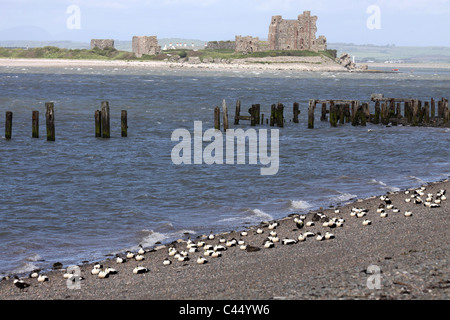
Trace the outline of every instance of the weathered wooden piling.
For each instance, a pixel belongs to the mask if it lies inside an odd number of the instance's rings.
[[[330,101],[330,115],[329,117],[330,121],[330,125],[331,127],[335,127],[337,126],[338,118],[337,106],[335,105],[334,101]]]
[[[228,116],[227,107],[225,99],[223,99],[222,104],[223,119],[223,123],[224,133],[229,128],[228,121]]]
[[[378,99],[375,103],[375,105],[374,110],[375,108],[374,114],[374,118],[373,123],[375,124],[379,124],[380,122],[380,116],[381,112],[380,107],[380,102]]]
[[[110,113],[109,102],[107,101],[102,101],[101,104],[101,111],[102,131],[102,137],[105,138],[110,138]]]
[[[435,117],[435,101],[432,97],[430,102],[431,114],[431,118],[434,119]]]
[[[284,105],[280,103],[279,102],[276,108],[276,118],[277,126],[280,127],[284,127]]]
[[[10,111],[6,111],[5,116],[5,139],[10,140],[12,136],[12,123],[13,113]]]
[[[257,122],[256,117],[257,113],[256,110],[256,106],[254,103],[249,110],[251,125],[251,126],[255,126]]]
[[[424,104],[424,118],[423,118],[425,123],[428,124],[430,123],[430,103],[427,101],[425,101]]]
[[[95,137],[101,137],[102,135],[102,127],[101,122],[102,124],[101,115],[101,111],[96,109],[94,117],[95,121]]]
[[[308,127],[309,129],[313,129],[314,127],[314,113],[316,105],[316,100],[309,100],[308,113]]]
[[[444,124],[446,124],[450,122],[450,112],[448,104],[448,99],[444,99],[443,105],[444,111],[444,116],[443,114],[444,120]]]
[[[417,99],[414,99],[412,103],[412,124],[413,126],[417,126],[418,124],[418,118],[419,108],[419,104]]]
[[[293,104],[293,122],[295,123],[299,123],[298,117],[300,113],[299,108],[299,103],[295,102]]]
[[[260,122],[263,126],[264,122],[264,114],[261,114],[261,122]]]
[[[255,104],[254,115],[255,120],[255,124],[260,125],[260,104]]]
[[[47,137],[47,141],[55,141],[55,133],[54,114],[54,103],[52,102],[47,102],[45,103],[46,109],[46,125]]]
[[[127,110],[122,110],[121,113],[121,136],[123,137],[127,137],[127,131],[128,127],[127,122]]]
[[[238,125],[239,124],[240,110],[241,104],[240,100],[237,100],[236,103],[235,117],[234,121],[234,125]]]
[[[359,117],[360,103],[358,100],[354,100],[351,104],[351,112],[352,110],[351,118],[352,126],[356,126],[359,125]]]
[[[39,111],[32,111],[32,138],[39,138]]]
[[[220,109],[217,105],[214,110],[214,127],[216,130],[220,130]]]
[[[320,121],[325,121],[329,120],[327,118],[327,103],[322,103],[321,116]]]
[[[369,108],[369,107],[368,103],[363,103],[359,110],[358,110],[360,122],[361,127],[362,126],[366,126],[367,118],[367,111]]]

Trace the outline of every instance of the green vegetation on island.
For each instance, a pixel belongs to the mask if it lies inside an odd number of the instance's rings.
[[[221,49],[204,49],[200,50],[178,49],[165,50],[161,53],[157,55],[144,55],[140,58],[136,58],[132,52],[119,50],[112,48],[98,49],[100,48],[86,49],[69,49],[52,46],[44,46],[46,47],[26,48],[6,48],[0,47],[0,56],[1,58],[56,59],[78,59],[101,60],[135,60],[176,61],[180,59],[189,59],[193,57],[198,57],[200,61],[204,62],[221,59],[229,60],[232,59],[239,59],[253,57],[258,58],[284,56],[309,57],[322,55],[332,59],[336,58],[336,50],[330,50],[318,52],[295,50],[286,51],[280,50],[277,51],[273,50],[257,52],[247,54],[237,53],[233,50]]]

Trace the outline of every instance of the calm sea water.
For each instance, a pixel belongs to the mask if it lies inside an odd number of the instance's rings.
[[[406,70],[402,73],[370,74],[169,70],[165,71],[131,70],[116,68],[69,68],[51,69],[2,67],[0,71],[0,113],[10,110],[14,112],[12,140],[0,139],[0,275],[27,272],[35,268],[47,268],[57,261],[67,265],[102,259],[107,255],[135,248],[140,244],[147,246],[180,238],[187,232],[194,236],[204,233],[235,230],[265,220],[283,217],[292,212],[307,212],[312,209],[347,202],[353,199],[419,185],[424,182],[443,179],[450,175],[450,129],[441,128],[385,127],[381,126],[353,127],[349,124],[335,128],[319,121],[320,111],[316,114],[316,129],[307,130],[307,101],[312,98],[329,99],[356,99],[368,101],[372,93],[381,93],[390,97],[409,97],[423,99],[450,97],[450,71],[435,69]],[[193,133],[194,121],[203,121],[203,130],[213,127],[213,108],[221,105],[222,99],[227,99],[230,117],[234,116],[235,101],[240,98],[243,112],[254,103],[261,104],[262,113],[268,114],[271,104],[279,102],[285,104],[286,127],[280,130],[280,168],[275,176],[260,176],[261,165],[173,165],[170,152],[177,143],[170,140],[174,129],[184,128]],[[94,138],[94,111],[99,109],[102,100],[109,100],[111,111],[111,139]],[[45,138],[45,105],[47,101],[55,102],[56,142],[47,142]],[[31,139],[31,110],[40,110],[41,139]],[[120,138],[120,111],[128,110],[128,138]],[[300,103],[300,124],[291,124],[292,105],[295,101]],[[4,120],[0,120],[0,137],[4,131]],[[246,120],[239,127],[246,129],[250,127]]]

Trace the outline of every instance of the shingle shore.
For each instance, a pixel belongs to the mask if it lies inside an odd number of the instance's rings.
[[[269,237],[268,222],[246,229],[249,236],[240,236],[240,230],[218,235],[212,240],[204,240],[206,244],[219,245],[219,238],[244,240],[246,244],[259,248],[259,251],[242,250],[238,246],[228,247],[219,258],[205,257],[209,262],[201,265],[196,263],[198,256],[204,256],[204,249],[199,247],[199,252],[189,253],[189,261],[180,262],[168,255],[168,247],[173,246],[179,250],[186,249],[186,242],[176,243],[144,254],[145,260],[137,262],[133,258],[122,264],[117,264],[114,258],[101,262],[104,268],[113,266],[118,272],[103,280],[91,274],[93,263],[79,266],[84,279],[80,283],[80,289],[70,289],[64,276],[65,268],[47,273],[49,281],[40,283],[34,278],[24,278],[31,286],[23,291],[15,287],[12,279],[0,281],[0,300],[57,299],[79,300],[132,299],[206,300],[239,299],[252,300],[287,299],[449,299],[450,293],[448,260],[449,254],[449,228],[450,200],[442,201],[439,208],[432,208],[406,201],[417,187],[407,195],[402,191],[388,194],[391,201],[401,212],[395,213],[387,209],[388,217],[382,219],[376,211],[382,201],[379,195],[339,207],[339,213],[335,213],[335,208],[320,210],[327,217],[343,217],[345,221],[342,227],[331,228],[322,226],[323,221],[316,221],[314,226],[298,229],[292,215],[280,220],[275,230],[281,242],[275,242],[275,248],[267,249],[263,247],[264,239]],[[318,241],[313,236],[291,245],[282,245],[281,240],[285,238],[297,239],[298,235],[307,231],[324,234],[327,230],[335,235],[334,239]],[[442,181],[426,184],[423,199],[430,193],[436,194],[439,190],[446,189],[449,197],[450,183],[447,179]],[[369,209],[364,218],[349,215],[353,207]],[[133,274],[133,269],[138,265],[148,268],[149,272],[142,274]],[[306,215],[305,223],[319,217],[312,212]],[[370,219],[372,223],[366,227],[361,223],[365,219]],[[173,262],[169,265],[162,265],[167,256]],[[414,214],[410,218],[404,215],[405,210]],[[255,232],[259,227],[264,231],[261,235]],[[369,273],[373,269],[380,273]],[[195,243],[200,239],[192,239]]]

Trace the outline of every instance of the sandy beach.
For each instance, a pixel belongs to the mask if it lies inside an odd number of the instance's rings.
[[[0,58],[0,67],[38,67],[42,68],[49,67],[64,67],[68,68],[79,67],[106,67],[120,68],[159,69],[194,69],[217,70],[292,70],[302,72],[348,72],[347,69],[328,58],[324,57],[275,57],[273,58],[256,58],[238,59],[230,61],[212,62],[200,62],[199,60],[182,62],[158,61],[140,61],[108,60],[79,60],[57,59],[10,59]]]
[[[421,188],[412,188],[407,195],[404,190],[386,194],[399,212],[386,208],[387,217],[381,217],[377,210],[380,204],[389,204],[378,195],[339,207],[320,210],[325,217],[318,219],[317,211],[308,213],[300,230],[294,221],[295,216],[291,215],[279,220],[275,229],[269,229],[270,221],[246,229],[249,235],[243,236],[239,233],[245,229],[218,235],[212,240],[204,239],[205,244],[218,245],[222,243],[226,248],[221,257],[204,256],[204,248],[200,247],[198,252],[188,253],[189,260],[181,262],[168,254],[170,246],[180,251],[187,250],[188,236],[178,242],[146,249],[143,262],[130,259],[125,263],[117,264],[114,256],[101,262],[103,268],[111,267],[117,270],[117,274],[110,274],[108,278],[102,279],[90,273],[95,262],[79,266],[80,273],[85,279],[79,282],[79,288],[71,287],[63,277],[68,266],[47,273],[49,281],[39,283],[36,278],[24,278],[29,287],[22,291],[13,285],[13,278],[0,281],[0,299],[5,300],[235,300],[287,300],[360,299],[364,300],[387,299],[402,299],[447,300],[450,296],[448,259],[449,255],[448,218],[450,211],[450,200],[441,201],[439,208],[431,208],[423,204],[415,204],[412,195]],[[422,198],[424,203],[430,192],[434,201],[438,192],[450,189],[450,181],[446,180],[425,184]],[[296,239],[307,231],[324,235],[327,231],[334,234],[334,238],[320,241],[314,236],[290,245],[282,244],[284,238]],[[227,247],[219,238],[243,240],[249,247],[243,251],[239,245]],[[263,244],[271,231],[275,231],[280,241],[275,243],[274,248],[265,248]],[[323,226],[323,222],[333,217],[345,219],[343,225],[334,228]],[[364,217],[351,216],[352,208],[368,209]],[[137,265],[148,268],[148,272],[134,275],[133,270]],[[198,257],[205,257],[208,262],[204,264],[197,264]],[[365,219],[370,219],[371,225],[362,225]],[[171,262],[170,266],[162,263],[167,257]],[[315,226],[306,226],[308,221],[313,221]],[[405,216],[405,211],[410,211],[413,216]],[[264,231],[261,235],[255,231],[259,228]],[[201,239],[190,239],[196,243]]]

